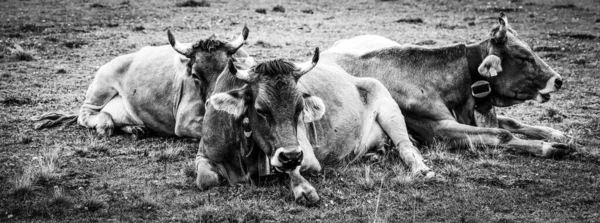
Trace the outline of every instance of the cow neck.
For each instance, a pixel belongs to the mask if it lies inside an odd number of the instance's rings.
[[[479,43],[466,46],[466,52],[468,67],[469,72],[471,80],[471,84],[481,80],[486,80],[486,78],[479,73],[478,68],[481,63],[482,63],[484,58],[488,55],[487,48],[490,40],[486,40]],[[475,109],[481,113],[485,113],[494,107],[491,100],[491,94],[483,98],[478,98],[471,96],[475,102]]]

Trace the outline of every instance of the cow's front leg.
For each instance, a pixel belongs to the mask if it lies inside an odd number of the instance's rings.
[[[564,142],[567,138],[566,134],[558,130],[552,128],[541,126],[533,126],[525,124],[513,119],[506,117],[502,116],[498,116],[498,122],[500,128],[508,130],[512,133],[516,133],[521,134],[537,139],[545,139],[560,142]]]
[[[425,180],[435,176],[435,172],[430,169],[424,162],[424,160],[420,152],[413,144],[410,140],[404,117],[396,103],[394,103],[393,99],[389,98],[390,99],[380,101],[379,109],[377,117],[377,121],[387,134],[392,140],[401,158],[408,167],[412,173],[418,176],[422,176]]]
[[[513,148],[528,152],[537,156],[545,157],[562,156],[571,152],[572,150],[568,145],[560,143],[546,142],[539,140],[527,140],[519,139],[507,130],[498,128],[484,128],[461,124],[453,120],[444,120],[440,121],[437,121],[434,133],[437,138],[441,140],[448,140],[456,146],[467,146],[471,144],[478,145],[498,146],[506,148]]]
[[[197,155],[195,160],[196,172],[197,174],[195,183],[198,188],[203,191],[215,186],[219,186],[221,183],[219,175],[216,170],[215,166],[204,156],[204,154],[199,151]]]
[[[294,169],[285,172],[290,176],[291,184],[291,188],[293,192],[296,203],[300,201],[304,198],[306,201],[307,205],[312,205],[318,202],[320,198],[315,189],[304,177],[300,175],[300,165]]]
[[[363,89],[368,89],[369,95],[369,106],[377,115],[375,120],[394,143],[395,149],[397,149],[401,158],[405,164],[413,174],[424,177],[426,179],[431,178],[435,176],[435,172],[430,169],[424,162],[424,160],[419,151],[413,144],[410,139],[407,128],[405,118],[396,102],[392,97],[389,92],[379,81],[369,78],[361,78],[361,81],[356,84]]]

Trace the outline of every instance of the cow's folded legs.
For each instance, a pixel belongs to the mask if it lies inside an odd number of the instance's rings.
[[[300,201],[304,198],[309,205],[317,203],[320,199],[320,198],[315,189],[304,177],[300,175],[300,165],[298,167],[292,170],[285,171],[290,176],[291,186],[296,202]]]
[[[198,153],[195,160],[196,171],[197,175],[196,180],[196,186],[201,190],[206,190],[212,187],[220,185],[219,176],[214,167],[209,160],[205,157],[203,153],[199,152]]]
[[[78,122],[79,124],[88,128],[95,128],[96,132],[100,135],[105,136],[111,136],[114,132],[114,123],[111,115],[105,112],[98,112],[88,108],[82,107],[80,114],[78,118]]]
[[[461,124],[453,120],[444,120],[440,121],[437,121],[437,126],[434,132],[437,139],[444,140],[448,140],[456,146],[468,146],[469,144],[480,145],[497,146],[505,148],[510,148],[517,149],[528,152],[537,156],[545,157],[560,156],[570,153],[571,149],[568,145],[560,143],[546,142],[539,140],[527,140],[519,139],[507,130],[498,128],[484,128]]]
[[[516,133],[521,134],[537,139],[545,139],[559,142],[564,140],[568,137],[564,133],[558,130],[552,128],[541,126],[533,126],[525,124],[513,119],[507,117],[501,116],[497,116],[498,122],[500,128],[508,130],[512,133]]]
[[[114,131],[114,123],[110,114],[102,111],[103,107],[111,101],[118,93],[115,89],[111,87],[109,79],[107,75],[101,75],[104,70],[101,69],[92,83],[89,87],[86,93],[86,99],[80,110],[78,119],[78,123],[83,126],[89,128],[95,128],[98,134],[106,136],[112,135]]]

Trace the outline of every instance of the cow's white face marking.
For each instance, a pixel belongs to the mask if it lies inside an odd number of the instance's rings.
[[[556,79],[559,77],[555,76],[551,78],[547,81],[545,88],[539,90],[539,93],[542,94],[546,94],[551,93],[557,91],[556,87],[555,86]]]

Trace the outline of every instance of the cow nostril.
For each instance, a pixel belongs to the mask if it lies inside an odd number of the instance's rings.
[[[278,157],[279,160],[282,164],[294,166],[299,165],[303,158],[303,152],[301,151],[298,152],[294,152],[280,153],[280,155]]]
[[[290,159],[289,158],[285,153],[281,153],[278,158],[282,163],[286,163],[289,162]]]
[[[556,79],[555,82],[555,86],[557,89],[561,87],[563,83],[564,82],[560,79]]]

